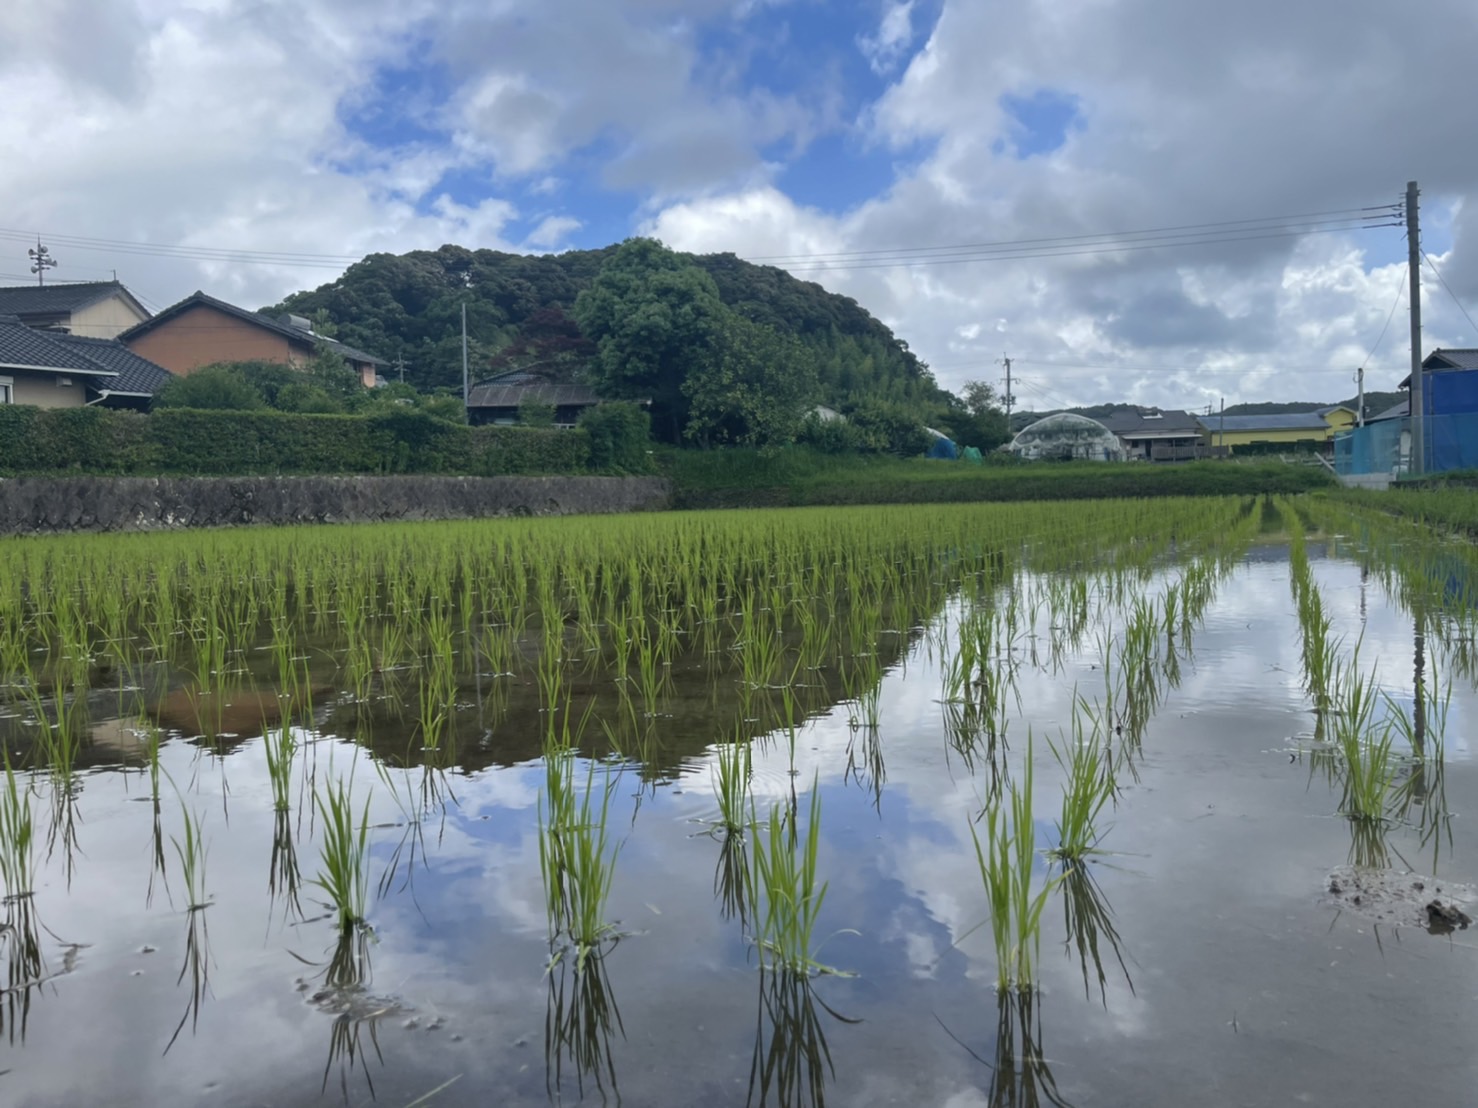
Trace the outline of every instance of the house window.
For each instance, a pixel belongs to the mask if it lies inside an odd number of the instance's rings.
[[[13,379],[9,377],[0,377],[0,404],[13,404]]]

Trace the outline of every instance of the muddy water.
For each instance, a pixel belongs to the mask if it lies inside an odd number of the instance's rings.
[[[710,743],[728,734],[734,705],[684,706],[660,774],[629,767],[614,785],[610,829],[620,846],[610,913],[624,935],[581,975],[550,961],[536,830],[543,765],[488,734],[441,772],[376,768],[363,747],[336,735],[330,710],[299,758],[355,775],[361,797],[373,790],[371,938],[340,949],[315,887],[318,830],[305,803],[277,827],[260,739],[246,734],[219,756],[180,736],[165,743],[161,761],[207,835],[207,908],[189,913],[172,839],[184,834],[168,783],[157,836],[147,777],[99,745],[74,801],[74,846],[56,839],[29,901],[8,905],[0,1099],[13,1105],[541,1104],[545,1103],[930,1105],[1469,1104],[1478,1081],[1470,1030],[1478,998],[1478,933],[1391,925],[1328,896],[1329,875],[1357,857],[1459,886],[1478,883],[1478,781],[1469,748],[1478,695],[1458,678],[1446,730],[1445,821],[1416,809],[1372,843],[1358,840],[1323,767],[1303,683],[1285,547],[1257,547],[1223,582],[1142,735],[1087,884],[1057,891],[1046,912],[1036,995],[998,997],[986,906],[969,829],[991,789],[983,762],[967,765],[945,740],[938,647],[923,630],[892,650],[879,697],[876,762],[844,702],[814,716],[798,734],[793,762],[783,740],[756,748],[754,793],[760,803],[821,792],[820,872],[830,882],[819,928],[822,961],[853,975],[819,977],[806,988],[760,974],[740,921],[724,909],[724,844],[702,822],[715,814]],[[1030,729],[1037,756],[1036,815],[1039,845],[1049,845],[1059,779],[1044,743],[1069,726],[1071,697],[1103,682],[1094,634],[1051,663],[1046,615],[1017,645],[1019,709],[1011,712],[1007,769],[1018,776]],[[1396,699],[1412,695],[1414,622],[1351,562],[1310,551],[1326,609]],[[283,891],[273,842],[297,850],[300,914]],[[1068,938],[1068,904],[1098,920],[1085,957]],[[427,817],[412,823],[391,796],[391,786],[432,796]]]

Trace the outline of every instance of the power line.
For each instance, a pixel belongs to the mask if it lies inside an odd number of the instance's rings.
[[[1387,222],[1275,231],[1265,233],[1207,237],[1191,237],[1150,242],[1111,243],[1074,249],[1055,248],[1009,252],[986,252],[928,257],[901,255],[888,260],[849,262],[824,262],[786,267],[790,273],[833,272],[887,268],[966,264],[976,262],[1030,260],[1138,252],[1176,247],[1199,246],[1289,238],[1299,238],[1314,234],[1350,232],[1401,226],[1394,222]]]
[[[1396,296],[1386,320],[1376,341],[1361,364],[1363,368],[1369,365],[1385,336],[1396,311],[1401,301],[1408,275],[1407,267],[1403,267],[1403,272],[1398,285]]]
[[[1268,229],[1247,225],[1310,224],[1391,218],[1400,203],[1293,215],[1175,225],[1165,227],[1122,231],[922,247],[902,247],[887,249],[761,256],[753,257],[751,261],[805,261],[844,260],[882,255],[924,254],[936,252],[1012,249],[1030,246],[1083,245],[1089,240],[1121,241],[1151,236],[1158,237],[1208,233],[1240,226],[1249,231]]]
[[[1447,284],[1441,272],[1423,250],[1421,255],[1429,267],[1433,270],[1442,286],[1474,331],[1478,339],[1478,324],[1475,324],[1472,318],[1468,313],[1466,309]]]

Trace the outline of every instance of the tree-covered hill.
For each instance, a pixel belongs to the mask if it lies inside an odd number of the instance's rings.
[[[512,368],[532,368],[589,381],[606,396],[651,399],[655,433],[672,441],[785,441],[797,431],[802,412],[818,403],[883,423],[900,416],[936,426],[987,449],[1000,439],[985,408],[963,402],[939,387],[927,368],[889,329],[854,301],[775,268],[750,264],[731,254],[693,255],[671,251],[651,240],[634,239],[614,247],[549,255],[520,255],[450,246],[403,255],[375,254],[352,266],[336,282],[291,295],[268,311],[288,311],[332,323],[339,339],[403,366],[404,380],[420,388],[461,387],[461,309],[466,306],[472,380]]]

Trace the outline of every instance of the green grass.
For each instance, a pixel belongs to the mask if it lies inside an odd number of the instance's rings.
[[[738,448],[662,452],[661,469],[674,481],[674,505],[681,508],[867,504],[996,500],[1037,500],[1294,493],[1335,487],[1334,478],[1321,468],[1270,462],[1245,463],[1205,462],[1150,466],[1052,462],[972,465],[968,463],[861,455],[830,455],[800,446],[769,450]]]

